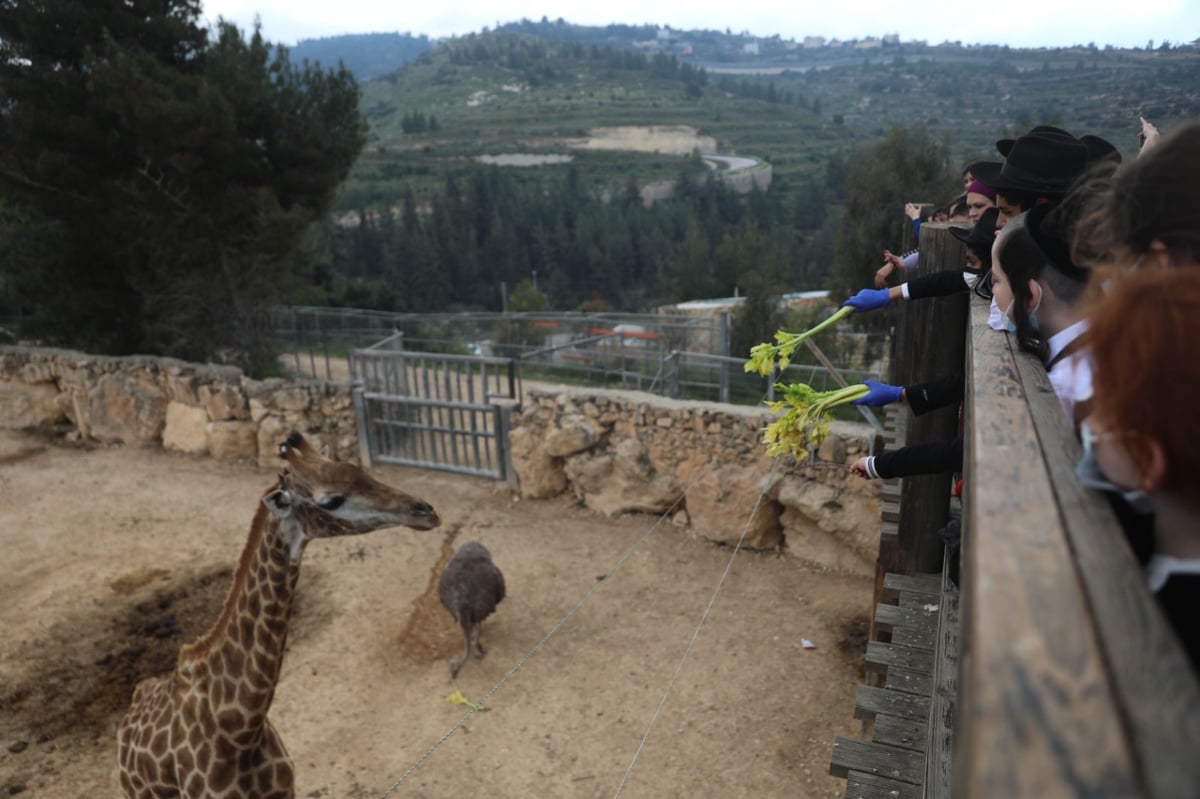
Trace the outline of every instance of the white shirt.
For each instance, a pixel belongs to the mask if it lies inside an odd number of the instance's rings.
[[[1048,362],[1053,362],[1048,372],[1050,382],[1068,418],[1074,419],[1074,405],[1090,398],[1093,394],[1091,353],[1086,347],[1053,361],[1065,348],[1085,333],[1088,328],[1087,320],[1080,320],[1047,339]]]
[[[1200,574],[1200,560],[1194,559],[1182,559],[1155,553],[1145,567],[1147,582],[1152,593],[1156,593],[1162,589],[1173,574]]]

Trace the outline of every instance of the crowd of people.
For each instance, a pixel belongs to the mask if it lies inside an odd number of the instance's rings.
[[[842,303],[862,313],[903,301],[973,290],[991,303],[989,325],[1040,359],[1061,406],[1083,445],[1077,475],[1082,484],[1108,497],[1145,572],[1146,583],[1198,670],[1200,661],[1200,503],[1200,417],[1189,405],[1200,392],[1200,358],[1190,351],[1200,335],[1200,215],[1200,121],[1183,124],[1163,134],[1142,118],[1137,158],[1122,159],[1118,149],[1104,139],[1043,125],[995,144],[1002,160],[972,163],[964,171],[964,202],[972,226],[950,230],[968,247],[964,269],[921,276],[887,287],[888,276],[906,266],[890,254],[873,287],[864,289]],[[916,445],[854,461],[850,471],[868,479],[962,470],[962,438]],[[920,385],[895,386],[868,380],[870,392],[856,403],[874,406],[906,401],[915,414],[962,401],[963,374]],[[940,532],[950,545],[961,532],[953,525]]]

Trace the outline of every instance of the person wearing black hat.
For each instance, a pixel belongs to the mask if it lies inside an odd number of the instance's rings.
[[[967,263],[969,268],[980,273],[986,273],[991,268],[991,252],[995,239],[996,222],[1000,211],[994,207],[989,207],[982,212],[977,222],[969,229],[958,227],[950,228],[950,234],[965,243],[967,248]]]
[[[1022,349],[1038,354],[1046,366],[1052,386],[1065,412],[1077,425],[1086,415],[1092,393],[1090,361],[1083,338],[1087,330],[1086,312],[1082,302],[1091,270],[1072,262],[1066,222],[1061,207],[1043,203],[1009,223],[997,237],[992,264],[993,297],[1005,316]]]
[[[1003,228],[1012,218],[1042,202],[1058,202],[1078,179],[1084,175],[1089,161],[1088,146],[1066,132],[1043,125],[1014,140],[999,140],[996,148],[1006,156],[1004,163],[988,162],[976,165],[975,177],[996,191],[996,204],[1000,211],[997,228]]]

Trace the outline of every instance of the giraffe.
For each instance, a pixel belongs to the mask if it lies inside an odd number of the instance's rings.
[[[360,534],[397,524],[424,531],[439,526],[439,516],[429,504],[377,481],[357,466],[324,458],[299,432],[292,432],[279,448],[286,465],[278,480],[262,496],[222,611],[212,628],[199,639],[181,648],[173,674],[143,680],[135,690],[131,705],[118,730],[118,776],[126,799],[293,799],[293,768],[282,742],[267,717],[280,672],[292,602],[304,547],[313,538]]]

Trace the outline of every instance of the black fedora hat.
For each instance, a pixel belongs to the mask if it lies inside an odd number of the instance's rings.
[[[1072,134],[1065,130],[1057,127],[1046,125],[1038,125],[1029,131],[1024,135],[1035,134],[1044,134],[1064,136],[1071,139],[1075,138]],[[1001,154],[1007,158],[1016,140],[1009,138],[996,141],[996,148]]]
[[[1091,270],[1075,263],[1072,258],[1069,236],[1062,222],[1061,204],[1051,203],[1038,203],[1025,214],[1025,229],[1044,256],[1048,267],[1078,282],[1087,282]]]
[[[949,228],[951,235],[969,245],[986,245],[990,247],[995,239],[995,227],[999,212],[998,208],[992,207],[985,210],[972,228],[958,227]]]
[[[1071,137],[1052,132],[1031,133],[1016,139],[1005,161],[1001,165],[980,164],[975,177],[1001,193],[1007,190],[1035,193],[1041,195],[1062,195],[1085,172],[1088,162],[1088,150],[1085,144]]]

